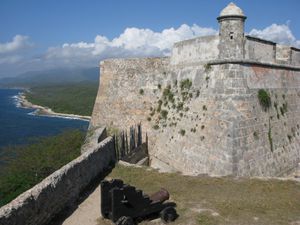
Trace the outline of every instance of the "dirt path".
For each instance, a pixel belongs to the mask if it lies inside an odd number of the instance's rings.
[[[70,211],[65,213],[58,218],[55,219],[57,220],[52,222],[48,225],[115,225],[111,221],[106,219],[102,219],[100,215],[100,188],[99,186],[87,194],[88,196],[77,206]],[[140,223],[140,225],[161,225],[164,223],[161,223],[160,219],[156,219],[156,220],[145,222]]]
[[[98,225],[97,219],[100,217],[100,189],[96,188],[83,202],[79,204],[77,209],[64,221],[63,221],[62,225]]]

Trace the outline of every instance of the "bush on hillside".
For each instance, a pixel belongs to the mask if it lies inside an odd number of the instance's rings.
[[[41,181],[52,173],[80,155],[80,148],[84,140],[84,132],[77,130],[71,130],[56,136],[40,138],[35,143],[25,146],[8,147],[1,149],[2,155],[0,160],[5,162],[3,167],[0,171],[0,206],[6,204],[22,193]]]

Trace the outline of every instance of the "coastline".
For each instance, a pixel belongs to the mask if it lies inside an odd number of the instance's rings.
[[[35,111],[31,113],[34,115],[38,115],[52,117],[58,117],[68,119],[75,119],[87,121],[90,121],[91,117],[89,116],[85,116],[72,114],[60,113],[55,112],[50,108],[38,105],[36,105],[30,102],[26,99],[25,92],[21,92],[16,96],[17,100],[17,107],[33,109],[35,109]]]

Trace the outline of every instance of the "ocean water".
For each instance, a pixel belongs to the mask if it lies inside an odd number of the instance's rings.
[[[10,145],[14,145],[25,144],[37,137],[48,136],[57,134],[62,132],[68,129],[78,129],[87,130],[88,125],[88,121],[81,120],[75,119],[70,119],[55,117],[33,115],[34,109],[26,109],[18,107],[18,102],[17,95],[23,90],[11,89],[0,89],[0,152],[2,147]]]

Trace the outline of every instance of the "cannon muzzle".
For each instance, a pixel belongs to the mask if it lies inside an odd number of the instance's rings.
[[[161,202],[161,203],[169,199],[169,193],[166,189],[162,188],[161,189],[161,190],[155,193],[150,196],[150,200],[152,200],[152,202]]]

